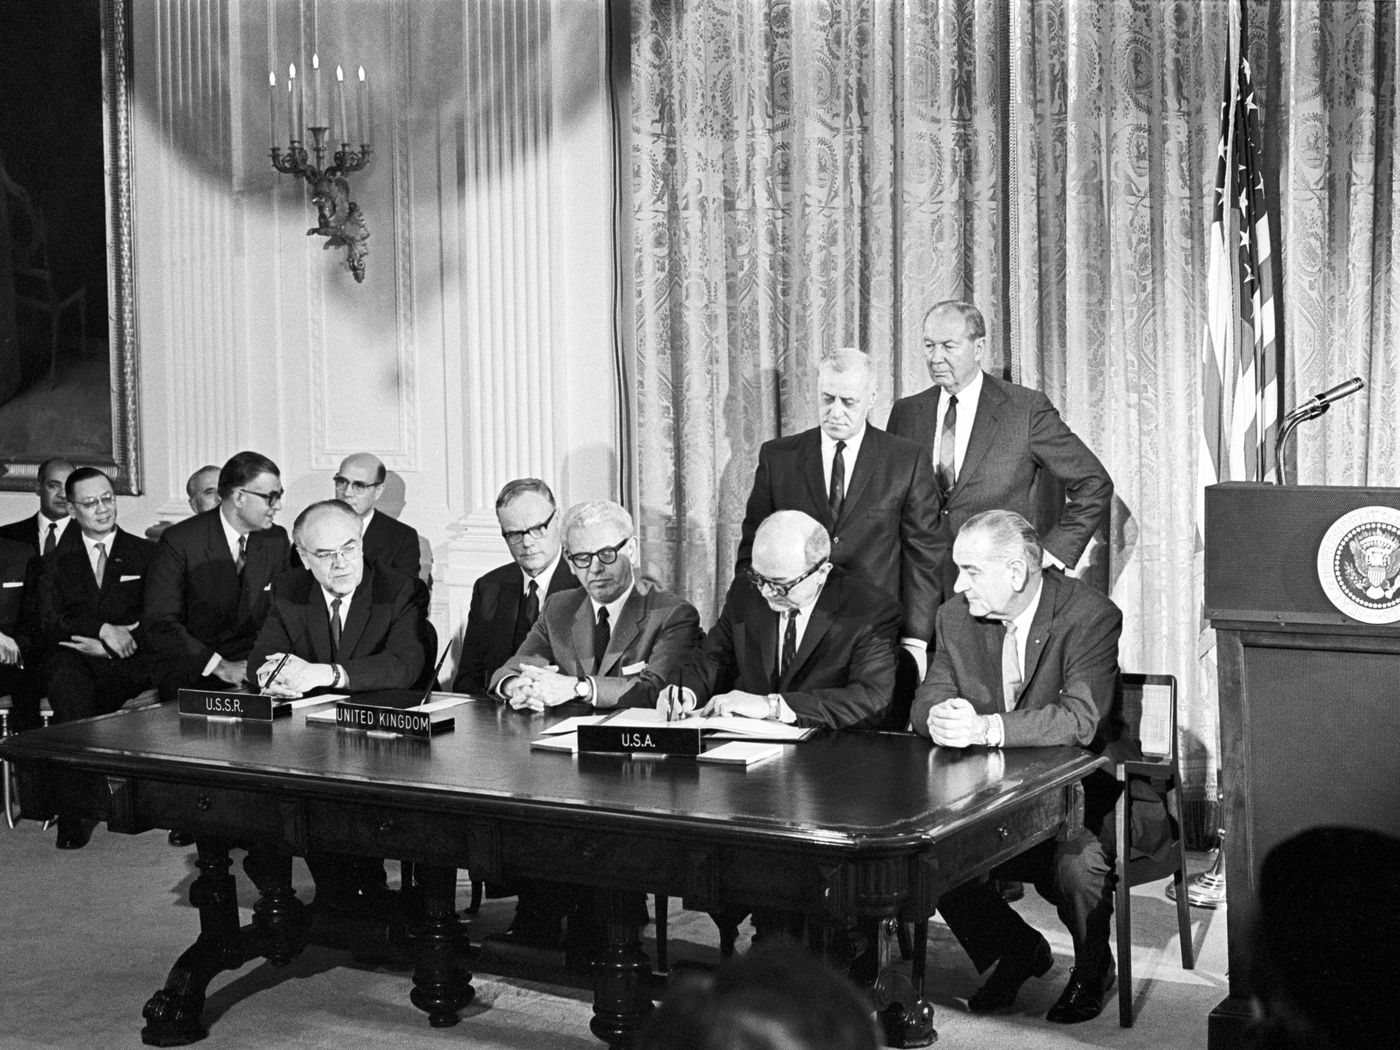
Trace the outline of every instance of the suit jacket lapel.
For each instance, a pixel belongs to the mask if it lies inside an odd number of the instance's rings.
[[[208,520],[209,532],[207,539],[206,553],[212,572],[216,574],[214,593],[223,594],[237,593],[237,608],[241,611],[244,606],[244,597],[241,583],[237,574],[234,560],[223,529],[221,512],[217,510],[209,514]]]
[[[1050,635],[1054,616],[1054,606],[1058,596],[1058,585],[1049,573],[1042,575],[1042,591],[1039,604],[1032,622],[1029,636],[1027,640],[1022,678],[1022,694],[1028,688]]]
[[[343,623],[338,656],[342,659],[355,652],[355,648],[369,620],[372,609],[372,589],[373,569],[366,565],[361,582],[354,593],[348,615]],[[327,629],[329,641],[329,623],[327,619]]]
[[[761,607],[761,615],[746,617],[743,628],[747,635],[749,650],[757,654],[762,670],[762,682],[773,682],[777,672],[777,634],[779,618],[759,595],[758,601]]]
[[[962,466],[958,473],[953,490],[957,492],[961,488],[963,477],[975,472],[992,445],[999,422],[999,415],[1006,397],[993,381],[991,377],[984,374],[983,382],[977,410],[965,452]]]
[[[592,602],[585,589],[580,588],[580,601],[576,610],[571,634],[576,663],[583,674],[593,673],[593,646],[592,639],[594,627],[594,620]]]
[[[834,614],[839,598],[836,592],[839,585],[829,579],[812,609],[792,664],[784,671],[779,684],[780,691],[790,687],[794,677],[812,655],[819,643],[832,626]],[[776,637],[776,630],[770,630],[769,635]]]
[[[819,428],[810,431],[810,440],[803,442],[802,467],[813,505],[816,510],[815,516],[830,532],[835,524],[830,511],[821,450],[821,433]]]
[[[635,639],[639,635],[649,601],[648,593],[643,591],[639,586],[634,584],[633,591],[619,613],[616,621],[611,627],[609,641],[601,664],[598,670],[599,675],[613,673],[614,668],[620,664],[622,656]]]
[[[308,637],[315,658],[313,662],[330,663],[336,656],[331,639],[329,617],[329,612],[324,593],[312,576],[309,580],[309,595],[307,601],[308,613],[307,617]],[[345,635],[342,629],[342,643]]]
[[[855,463],[848,467],[848,475],[850,479],[843,502],[839,522],[844,522],[858,504],[872,474],[881,458],[883,433],[868,424]]]

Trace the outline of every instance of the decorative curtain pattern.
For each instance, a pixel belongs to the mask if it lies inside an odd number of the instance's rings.
[[[1044,391],[1114,476],[1117,489],[1107,548],[1094,556],[1126,620],[1120,656],[1128,669],[1177,675],[1196,841],[1215,827],[1211,804],[1218,755],[1214,661],[1202,651],[1197,462],[1202,400],[1199,354],[1206,309],[1206,250],[1230,7],[1215,0],[987,0],[680,3],[634,0],[632,86],[638,495],[648,567],[711,615],[729,580],[743,506],[760,442],[811,425],[815,363],[823,350],[853,342],[872,353],[883,378],[880,402],[927,386],[917,343],[922,312],[938,298],[972,297],[987,313],[992,367]],[[1395,357],[1385,354],[1397,302],[1389,255],[1395,238],[1394,104],[1398,6],[1250,0],[1248,48],[1265,108],[1263,137],[1284,185],[1269,191],[1281,214],[1289,382],[1310,392],[1360,373],[1372,387],[1337,408],[1299,446],[1300,480],[1397,485]]]

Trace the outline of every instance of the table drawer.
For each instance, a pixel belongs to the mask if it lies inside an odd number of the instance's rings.
[[[343,804],[311,801],[306,804],[308,848],[467,867],[476,833],[464,816],[439,813],[412,812],[385,806]]]
[[[1071,787],[1020,804],[977,822],[946,837],[936,847],[925,852],[920,863],[928,890],[935,894],[951,889],[977,873],[1010,859],[1038,841],[1057,831],[1065,820],[1068,802],[1066,795]]]
[[[657,837],[624,832],[542,825],[507,826],[501,828],[500,845],[503,868],[517,875],[548,871],[552,878],[602,885],[627,885],[680,895],[710,877],[711,856],[708,850]]]
[[[286,829],[283,806],[275,796],[227,788],[214,788],[185,784],[142,780],[133,784],[136,819],[149,826],[209,833],[229,838],[252,839],[271,843],[282,842]]]

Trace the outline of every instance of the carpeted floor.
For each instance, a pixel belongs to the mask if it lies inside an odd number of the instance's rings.
[[[88,848],[67,854],[53,849],[54,831],[24,820],[11,832],[0,827],[0,872],[5,894],[0,912],[0,1048],[139,1048],[142,1006],[197,933],[197,915],[187,901],[194,874],[193,851],[171,848],[162,832],[129,837],[97,829]],[[283,970],[259,961],[214,979],[204,1017],[211,1034],[202,1046],[213,1048],[307,1047],[329,1050],[450,1046],[508,1050],[590,1050],[601,1045],[590,1035],[591,993],[584,988],[475,973],[476,999],[453,1029],[433,1030],[409,1001],[409,973],[351,959],[350,954],[313,947]],[[1127,1031],[1117,1024],[1116,1002],[1093,1022],[1068,1028],[1046,1024],[1042,1016],[1062,989],[1070,965],[1068,938],[1051,909],[1031,891],[1019,908],[1050,938],[1057,964],[1045,979],[1028,982],[1013,1013],[1004,1016],[972,1017],[964,1001],[981,982],[946,928],[936,922],[930,932],[929,986],[942,1047],[969,1050],[1059,1050],[1072,1047],[1189,1048],[1206,1046],[1206,1015],[1225,995],[1225,913],[1193,910],[1197,969],[1181,970],[1173,906],[1157,884],[1135,889],[1133,923],[1137,1024]],[[670,933],[671,959],[713,964],[718,958],[716,937],[709,917],[677,910],[673,901]],[[488,901],[469,925],[473,942],[509,924],[513,900]],[[243,921],[251,915],[252,889],[237,867]],[[298,864],[298,889],[303,900],[312,896],[306,871]],[[1208,857],[1192,857],[1193,871],[1205,867]],[[465,906],[469,894],[463,882],[459,900]]]

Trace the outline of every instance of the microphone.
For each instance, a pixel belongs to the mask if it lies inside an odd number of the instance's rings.
[[[1300,423],[1317,418],[1326,412],[1332,403],[1354,394],[1364,388],[1365,384],[1360,377],[1355,377],[1314,395],[1286,415],[1280,427],[1275,446],[1276,474],[1275,484],[1286,484],[1285,442],[1292,432]]]

